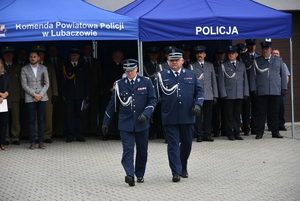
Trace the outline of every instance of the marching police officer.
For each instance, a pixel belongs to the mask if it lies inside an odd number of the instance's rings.
[[[247,99],[249,96],[249,89],[248,82],[245,65],[241,62],[236,59],[238,55],[236,46],[228,46],[228,60],[222,63],[222,67],[219,68],[218,77],[218,81],[220,93],[221,98],[224,100],[224,115],[225,131],[229,140],[244,140],[240,135],[240,116],[242,108],[243,98]]]
[[[203,109],[200,116],[196,117],[195,132],[197,136],[197,142],[207,141],[211,142],[215,140],[211,138],[212,113],[213,102],[217,102],[218,90],[216,78],[213,64],[204,60],[206,56],[206,46],[197,46],[193,48],[197,61],[190,64],[189,69],[195,71],[198,79],[204,91],[204,98]]]
[[[283,138],[279,133],[278,123],[278,119],[279,105],[280,95],[284,95],[287,90],[286,71],[285,71],[283,62],[281,57],[278,57],[271,54],[272,48],[272,43],[268,41],[264,41],[260,43],[262,50],[262,55],[254,59],[253,64],[250,71],[250,89],[253,96],[257,96],[257,106],[258,111],[257,118],[256,139],[261,139],[264,133],[265,123],[267,113],[268,109],[270,113],[270,119],[268,119],[269,127],[272,133],[272,138]]]
[[[156,88],[161,100],[162,106],[162,122],[168,144],[168,153],[169,163],[173,176],[172,181],[176,182],[180,181],[180,175],[184,178],[188,178],[187,163],[191,150],[194,132],[195,116],[200,116],[201,108],[204,99],[203,95],[203,91],[198,80],[195,72],[184,68],[182,66],[184,62],[182,54],[183,50],[175,49],[169,53],[168,57],[170,65],[169,69],[157,73],[157,76],[155,84]]]
[[[143,183],[146,164],[147,160],[148,140],[149,128],[150,124],[149,119],[154,110],[157,101],[152,81],[147,77],[141,76],[137,74],[138,66],[137,68],[138,61],[131,59],[127,59],[122,62],[126,77],[116,81],[114,84],[113,94],[105,112],[102,129],[104,135],[108,135],[108,127],[112,120],[114,113],[118,110],[118,127],[123,147],[122,165],[126,173],[125,182],[129,184],[129,186],[134,186],[135,182],[134,175],[136,175],[138,183]],[[136,143],[137,151],[135,161],[135,168],[134,165],[134,143]]]

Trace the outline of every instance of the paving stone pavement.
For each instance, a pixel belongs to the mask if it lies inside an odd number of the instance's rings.
[[[172,176],[168,164],[166,150],[167,146],[162,139],[149,141],[149,153],[145,180],[143,184],[136,183],[136,187],[129,187],[124,181],[125,173],[120,163],[122,151],[121,141],[117,140],[101,141],[99,137],[89,137],[85,143],[76,142],[65,143],[63,139],[55,138],[53,144],[46,144],[46,150],[28,150],[29,145],[28,141],[21,141],[21,146],[9,145],[9,151],[0,151],[0,174],[0,201],[83,201],[148,200],[189,200],[221,201],[225,200],[232,201],[236,200],[251,201],[269,200],[292,201],[300,200],[300,123],[295,123],[295,139],[291,139],[291,127],[289,122],[287,125],[288,131],[282,132],[284,139],[273,139],[267,130],[262,140],[256,140],[254,135],[244,137],[245,141],[230,141],[223,137],[215,138],[214,142],[194,142],[188,166],[189,178],[183,179],[177,183],[171,182]]]

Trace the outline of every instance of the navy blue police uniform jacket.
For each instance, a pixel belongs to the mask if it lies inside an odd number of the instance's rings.
[[[175,75],[170,68],[166,70],[159,72],[155,80],[155,88],[161,101],[162,105],[162,125],[187,124],[195,124],[195,116],[193,116],[191,111],[193,107],[197,104],[203,106],[204,96],[203,90],[196,76],[196,72],[183,68],[182,68],[178,79]]]
[[[109,103],[106,109],[103,122],[104,125],[110,125],[113,115],[118,109],[118,129],[122,131],[129,132],[139,132],[148,129],[150,125],[149,119],[154,110],[157,100],[155,92],[152,81],[147,77],[137,75],[134,85],[132,86],[127,77],[117,80],[114,84],[114,90]],[[137,119],[143,113],[148,119],[144,124],[138,124]]]

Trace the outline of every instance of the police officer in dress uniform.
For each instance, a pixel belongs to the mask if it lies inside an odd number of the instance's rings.
[[[158,61],[158,57],[160,49],[161,48],[157,47],[154,46],[152,47],[147,48],[147,52],[150,59],[150,60],[145,62],[144,65],[144,76],[145,76],[149,77],[154,83],[154,77],[155,79],[156,72],[160,71],[159,66],[160,62]],[[155,138],[156,137],[164,138],[161,119],[161,106],[160,102],[158,102],[154,111],[152,119],[150,120],[149,139],[151,140]]]
[[[86,65],[89,73],[88,74],[88,78],[90,81],[90,92],[91,90],[89,105],[88,109],[84,111],[84,119],[83,132],[88,135],[96,135],[97,133],[97,128],[98,124],[97,120],[98,118],[99,104],[99,94],[101,94],[102,88],[102,83],[101,79],[102,77],[101,68],[99,60],[98,60],[92,56],[94,50],[90,44],[85,44],[82,51],[84,56],[80,58]]]
[[[168,69],[169,69],[170,65],[169,64],[168,55],[169,57],[169,52],[175,49],[178,49],[174,46],[166,46],[164,49],[165,53],[165,57],[167,60],[163,62],[160,64],[159,63],[159,68],[158,72],[161,71]]]
[[[243,99],[249,98],[249,89],[248,82],[245,65],[241,62],[236,59],[238,55],[236,46],[228,46],[228,60],[222,63],[222,67],[219,68],[218,77],[218,81],[220,93],[221,98],[224,100],[224,115],[225,131],[229,140],[244,140],[240,135],[240,117],[242,106]]]
[[[87,108],[83,107],[88,104],[90,91],[88,76],[87,68],[85,63],[79,61],[80,54],[80,50],[76,47],[70,48],[70,61],[66,63],[63,67],[63,74],[61,78],[61,89],[63,98],[65,103],[67,127],[66,142],[72,142],[75,137],[77,141],[84,142],[86,141],[83,135],[82,130],[83,120],[82,111]],[[74,130],[74,116],[76,119],[76,127]]]
[[[165,70],[157,73],[157,79],[156,77],[155,85],[157,92],[160,97],[162,105],[162,122],[168,144],[168,148],[167,148],[169,163],[173,176],[172,181],[176,182],[180,181],[180,175],[184,178],[188,178],[187,163],[191,150],[194,132],[195,116],[199,116],[201,112],[201,108],[204,98],[203,91],[198,80],[195,72],[181,67],[184,62],[182,55],[183,51],[179,49],[174,49],[169,54],[170,69]]]
[[[114,84],[113,94],[105,112],[102,129],[104,135],[108,134],[108,126],[111,123],[113,114],[117,111],[117,107],[119,108],[118,117],[118,127],[123,146],[122,165],[126,173],[125,182],[129,184],[129,186],[134,186],[135,182],[134,175],[136,175],[138,183],[143,183],[146,164],[147,160],[148,138],[150,122],[149,121],[150,117],[153,112],[156,105],[156,97],[154,88],[151,80],[147,77],[141,76],[137,74],[138,66],[137,68],[138,61],[131,59],[122,61],[122,62],[126,77],[116,81]],[[134,144],[136,144],[136,151],[135,166],[134,164]]]
[[[212,142],[215,140],[211,138],[212,113],[213,102],[217,102],[218,92],[216,77],[213,64],[204,60],[206,56],[206,46],[197,46],[193,48],[197,61],[190,64],[189,69],[195,71],[198,79],[204,91],[204,98],[203,109],[200,116],[196,117],[195,132],[197,138],[197,142],[207,141]]]
[[[53,104],[57,102],[58,100],[58,91],[56,75],[55,70],[51,62],[47,61],[44,60],[45,56],[46,49],[44,46],[38,45],[39,46],[34,46],[32,49],[35,51],[39,52],[39,54],[40,58],[39,63],[47,67],[48,74],[49,78],[49,87],[47,91],[47,96],[48,96],[50,100],[46,102],[45,116],[44,121],[45,119],[45,125],[44,142],[47,143],[52,143],[52,132],[53,134],[52,124]],[[38,135],[36,131],[36,137],[36,139]],[[36,125],[36,130],[37,132],[37,124]]]
[[[190,58],[191,50],[191,45],[187,44],[183,43],[185,44],[181,44],[179,47],[180,49],[184,51],[183,56],[184,62],[183,67],[185,68],[189,68],[189,66],[191,62]]]
[[[220,136],[220,130],[222,130],[221,132],[224,136],[225,133],[224,128],[224,111],[223,102],[221,98],[220,97],[220,93],[218,88],[218,95],[217,102],[213,105],[212,118],[212,122],[214,137],[218,137]],[[217,47],[215,51],[215,58],[213,61],[214,68],[216,77],[217,84],[218,86],[218,76],[219,68],[221,68],[223,63],[225,59],[225,52],[226,52],[225,48],[221,47]]]
[[[256,134],[256,124],[257,108],[256,97],[252,96],[250,92],[250,94],[251,98],[244,101],[243,104],[242,113],[243,129],[244,135],[249,135],[250,130],[249,125],[251,128],[251,134]],[[256,52],[256,39],[246,39],[245,42],[246,44],[247,52],[240,54],[238,60],[243,62],[245,64],[247,72],[248,80],[250,82],[250,81],[249,76],[251,67],[254,59],[262,55]],[[249,86],[251,85],[250,84],[249,82]]]
[[[280,95],[284,95],[286,93],[287,89],[286,72],[284,68],[284,64],[281,57],[278,57],[271,54],[272,48],[272,42],[264,41],[260,43],[262,50],[262,55],[254,60],[252,66],[250,70],[250,89],[252,94],[257,97],[257,107],[258,111],[256,125],[257,123],[256,139],[261,139],[264,133],[265,123],[268,109],[270,113],[270,118],[268,119],[269,127],[272,133],[272,138],[284,138],[280,135],[278,125],[278,119],[279,105]]]
[[[58,89],[58,93],[59,97],[58,101],[53,103],[53,113],[52,128],[53,128],[52,132],[52,136],[61,137],[63,137],[64,126],[65,120],[64,122],[65,116],[65,108],[64,101],[63,103],[61,92],[59,87]],[[44,60],[48,62],[48,63],[51,62],[54,68],[57,80],[57,86],[61,86],[60,81],[60,77],[63,73],[62,69],[65,62],[65,60],[58,55],[58,50],[57,46],[51,44],[48,48],[48,56],[50,56]]]
[[[24,94],[24,92],[21,86],[21,82],[20,78],[21,72],[21,67],[18,62],[13,61],[15,49],[14,48],[10,46],[6,46],[1,49],[2,54],[4,59],[3,64],[4,64],[4,68],[8,74],[11,80],[12,86],[12,90],[10,94],[11,102],[11,107],[9,110],[9,127],[5,142],[7,146],[10,142],[15,145],[20,145],[19,134],[20,136],[20,128],[19,115],[20,107],[19,109],[20,99],[24,98],[23,92]]]

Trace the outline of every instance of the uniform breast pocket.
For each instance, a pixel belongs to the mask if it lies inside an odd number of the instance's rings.
[[[144,95],[148,94],[148,91],[145,89],[139,90],[139,88],[136,93],[140,95],[146,94]]]
[[[184,83],[187,84],[194,84],[194,80],[192,79],[184,79]]]

